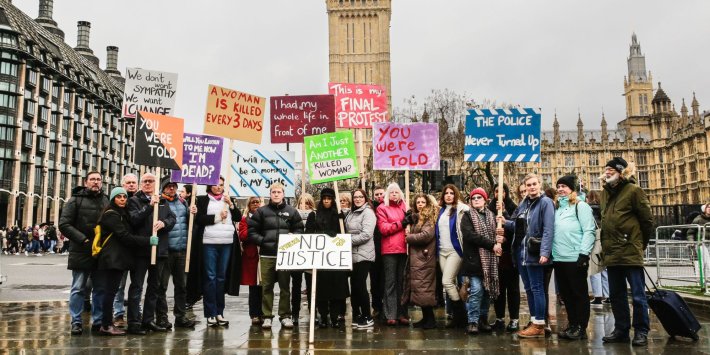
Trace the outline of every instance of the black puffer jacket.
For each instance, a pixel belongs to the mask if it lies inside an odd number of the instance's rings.
[[[148,239],[153,234],[153,206],[150,205],[150,197],[141,191],[138,191],[134,196],[129,199],[127,208],[129,217],[129,222],[132,228],[133,234]],[[165,227],[159,230],[157,235],[159,239],[157,257],[167,257],[169,247],[168,234],[176,222],[176,218],[165,199],[161,198],[159,202],[158,219],[164,223]],[[150,257],[151,253],[151,247],[145,247],[137,248],[133,251],[133,255],[137,257]]]
[[[277,205],[271,202],[267,205],[259,208],[248,221],[248,240],[254,243],[260,247],[260,255],[265,256],[271,256],[275,257],[277,255],[278,239],[280,234],[296,233],[299,234],[303,232],[303,221],[298,211],[293,207],[283,201]]]
[[[132,234],[129,222],[129,217],[126,208],[120,208],[112,203],[100,218],[99,224],[101,227],[102,241],[108,238],[99,255],[98,260],[98,270],[127,270],[132,267],[133,259],[133,254],[132,250],[139,249],[144,249],[149,246],[149,238],[139,236]]]
[[[109,203],[107,196],[100,192],[96,194],[91,193],[86,187],[77,187],[73,189],[71,198],[65,205],[62,211],[59,222],[59,228],[62,234],[71,241],[69,250],[68,265],[68,269],[73,270],[90,270],[95,269],[96,264],[94,259],[91,255],[91,245],[94,235],[94,229],[102,212]]]

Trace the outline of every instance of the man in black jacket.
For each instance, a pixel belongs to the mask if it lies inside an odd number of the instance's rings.
[[[176,218],[165,201],[156,194],[156,176],[150,173],[145,173],[141,178],[141,189],[128,201],[128,211],[134,234],[149,238],[157,233],[158,240],[157,249],[157,260],[155,265],[150,265],[151,248],[143,248],[134,250],[134,264],[130,271],[130,277],[131,281],[128,294],[129,299],[127,316],[128,320],[128,333],[143,335],[149,330],[158,331],[167,331],[167,329],[156,324],[155,319],[156,302],[158,297],[159,279],[159,272],[168,255],[168,233],[175,223]],[[142,319],[139,319],[141,295],[147,272],[148,277]],[[153,224],[153,212],[155,204],[158,204],[158,221]]]
[[[72,270],[72,282],[69,301],[69,306],[71,318],[71,335],[80,335],[83,331],[81,315],[84,303],[85,284],[90,277],[96,266],[91,254],[91,247],[94,235],[94,228],[102,211],[108,204],[108,197],[102,193],[102,177],[99,172],[93,171],[88,173],[84,180],[84,186],[74,188],[70,199],[63,208],[59,223],[59,228],[62,234],[71,241],[68,262],[68,269]],[[101,304],[101,289],[94,288],[92,294],[93,301],[92,310],[92,326],[96,326],[96,331],[100,327],[102,315]]]
[[[260,259],[261,283],[263,288],[262,299],[262,310],[264,318],[263,329],[270,329],[272,325],[273,311],[274,285],[276,281],[279,283],[280,295],[278,311],[282,327],[288,329],[293,328],[293,322],[291,318],[290,293],[290,271],[275,271],[279,234],[302,233],[303,229],[303,222],[301,216],[295,208],[285,203],[284,198],[284,186],[279,183],[275,183],[270,186],[270,200],[268,204],[258,209],[248,221],[248,240],[260,247]]]

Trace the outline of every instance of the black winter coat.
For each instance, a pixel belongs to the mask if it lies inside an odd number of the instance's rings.
[[[479,213],[472,208],[470,211],[464,212],[461,223],[461,227],[463,243],[463,257],[460,274],[464,276],[470,276],[483,277],[479,248],[483,248],[488,250],[492,250],[495,244],[495,240],[490,240],[475,232],[470,213]],[[495,226],[491,226],[495,231]]]
[[[349,288],[347,271],[339,270],[319,270],[317,273],[317,280],[316,301],[343,300],[349,297]],[[321,233],[333,237],[340,233],[340,225],[337,210],[334,206],[330,209],[324,209],[320,208],[309,214],[306,224],[306,233],[310,234]]]
[[[119,208],[112,203],[100,218],[101,234],[102,242],[106,238],[110,236],[99,255],[98,260],[98,270],[129,270],[133,264],[133,250],[138,248],[143,249],[150,245],[149,238],[142,237],[131,233],[128,214],[126,208]]]
[[[141,191],[138,191],[135,195],[128,200],[127,210],[129,217],[129,222],[132,228],[133,234],[148,239],[153,233],[153,212],[154,208],[150,204],[150,197]],[[159,230],[157,234],[159,240],[157,257],[167,257],[169,248],[168,234],[176,222],[176,217],[165,200],[161,198],[159,202],[158,219],[164,223],[165,227]],[[150,257],[151,253],[151,249],[149,245],[148,247],[135,248],[133,254],[136,257]]]
[[[260,255],[267,256],[276,257],[277,254],[278,240],[280,234],[294,233],[298,234],[302,233],[303,227],[303,221],[298,211],[293,207],[283,201],[277,205],[271,202],[267,205],[259,208],[248,221],[248,240],[252,242],[260,247]]]
[[[109,203],[107,196],[102,193],[94,194],[84,187],[75,187],[72,192],[72,196],[65,205],[62,211],[59,222],[59,228],[62,234],[71,241],[69,249],[68,265],[68,269],[73,270],[93,270],[96,266],[96,261],[91,255],[91,246],[94,236],[94,229],[102,212]]]

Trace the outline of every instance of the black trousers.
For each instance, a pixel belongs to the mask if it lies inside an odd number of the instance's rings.
[[[373,262],[369,261],[362,261],[353,264],[353,268],[350,280],[351,282],[351,290],[352,318],[355,323],[360,316],[367,318],[371,318],[370,307],[370,296],[367,289],[367,278]]]
[[[320,301],[316,300],[316,306],[320,315],[322,321],[326,321],[328,319],[328,315],[330,316],[330,320],[333,324],[337,321],[339,316],[344,316],[346,308],[346,302],[345,298],[340,300],[322,300]]]
[[[290,273],[292,286],[291,287],[291,305],[292,317],[294,321],[297,321],[300,313],[302,296],[301,296],[303,280],[305,276],[307,295],[308,309],[310,312],[311,298],[311,286],[312,274],[307,272],[301,271],[293,271]]]
[[[160,279],[159,270],[162,269],[161,264],[165,262],[167,258],[157,258],[156,265],[150,265],[150,257],[135,257],[133,267],[130,271],[130,284],[128,294],[128,309],[127,316],[129,325],[135,325],[146,324],[154,321],[155,317]],[[146,288],[142,318],[139,318],[141,297],[144,283],[146,284]]]
[[[508,308],[508,313],[511,320],[519,318],[520,300],[520,289],[519,285],[520,281],[520,277],[517,269],[512,267],[510,268],[499,268],[499,295],[494,304],[496,316],[496,318],[503,319],[505,316],[506,301]]]
[[[187,276],[185,272],[186,253],[183,251],[170,251],[168,257],[165,262],[160,264],[160,269],[158,272],[160,276],[158,292],[158,297],[156,305],[156,319],[168,322],[168,305],[166,295],[169,285],[171,275],[173,279],[174,295],[174,301],[173,314],[176,320],[184,318],[186,314],[186,280]]]
[[[249,286],[249,314],[250,318],[259,317],[263,316],[262,309],[262,289],[260,285],[255,285],[253,286]]]
[[[384,279],[382,275],[384,266],[383,265],[381,251],[379,249],[380,242],[375,240],[376,246],[376,254],[375,261],[369,271],[370,283],[370,287],[372,298],[372,307],[376,312],[382,313],[383,307],[384,285]]]
[[[102,310],[106,310],[102,314],[102,326],[107,327],[113,325],[113,302],[119,286],[121,282],[124,271],[122,270],[97,270],[95,273],[96,276],[95,281],[97,283],[96,288],[103,288],[104,296],[102,302]]]
[[[587,274],[587,269],[577,267],[576,262],[555,262],[554,265],[555,276],[559,289],[560,294],[564,301],[564,305],[568,316],[569,326],[576,325],[580,326],[584,329],[586,329],[590,316],[590,306],[588,297]]]

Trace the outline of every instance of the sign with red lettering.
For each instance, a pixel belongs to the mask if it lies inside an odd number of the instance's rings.
[[[205,121],[204,133],[236,140],[257,144],[261,144],[263,125],[263,119],[266,99],[246,93],[209,84]]]
[[[330,133],[335,131],[335,103],[333,95],[309,95],[307,96],[273,96],[270,98],[271,128],[271,143],[303,143],[305,136],[317,135],[325,133]]]
[[[373,154],[375,170],[440,170],[439,139],[438,123],[398,123],[386,122],[384,123],[374,123],[373,128]]]
[[[183,119],[146,112],[140,111],[137,114],[134,151],[134,164],[178,170],[180,170],[183,164],[183,141],[184,121]]]
[[[359,84],[337,83],[329,83],[329,93],[335,95],[336,109],[336,127],[341,128],[371,128],[373,123],[380,122],[386,122],[389,120],[388,113],[388,106],[386,90],[383,86]]]

